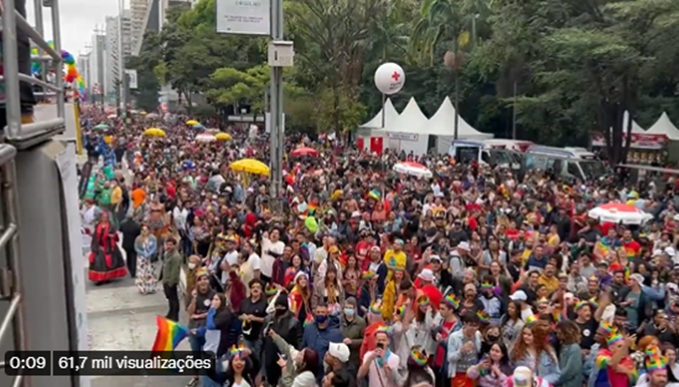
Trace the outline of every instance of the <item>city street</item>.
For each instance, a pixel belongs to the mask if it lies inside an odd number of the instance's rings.
[[[149,351],[152,347],[156,335],[155,316],[167,313],[167,303],[162,292],[162,287],[156,294],[146,295],[141,295],[134,284],[134,280],[129,278],[100,286],[88,283],[86,288],[87,296],[89,332],[88,338],[91,350],[121,351]],[[91,377],[92,387],[137,387],[184,386],[188,381],[188,377],[179,375],[175,376],[107,376]],[[186,340],[179,346],[182,351],[190,348]]]
[[[156,334],[155,316],[167,313],[167,303],[160,284],[155,294],[145,295],[140,294],[134,283],[134,279],[129,277],[100,286],[96,286],[88,281],[86,285],[86,291],[88,314],[88,334],[89,346],[91,350],[113,351],[147,351],[151,350]],[[147,387],[184,386],[188,381],[189,377],[178,375],[170,376],[103,376],[91,377],[92,387]],[[191,349],[186,339],[177,349],[182,350]],[[85,278],[87,278],[88,255],[84,253],[85,267]],[[83,164],[87,158],[79,157],[79,164]],[[125,162],[123,164],[126,175],[130,176]]]

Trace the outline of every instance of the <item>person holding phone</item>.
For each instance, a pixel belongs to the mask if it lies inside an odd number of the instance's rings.
[[[358,380],[368,376],[369,386],[386,387],[398,387],[397,378],[398,369],[400,362],[400,357],[389,350],[390,337],[388,328],[385,326],[376,330],[374,334],[376,342],[376,350],[368,351],[363,358],[363,362],[358,372]]]

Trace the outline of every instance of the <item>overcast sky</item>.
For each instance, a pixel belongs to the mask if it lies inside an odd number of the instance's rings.
[[[97,25],[103,30],[106,16],[113,16],[118,14],[118,0],[59,0],[60,8],[60,16],[62,48],[77,57],[80,52],[84,51],[86,46],[91,44],[93,32]],[[48,8],[43,8],[43,15],[45,30],[46,40],[52,40],[52,29],[51,10]],[[27,0],[28,16],[29,23],[35,26],[34,5],[34,0]],[[130,1],[125,0],[126,9]]]

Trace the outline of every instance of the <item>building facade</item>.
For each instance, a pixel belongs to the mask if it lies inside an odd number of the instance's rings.
[[[140,3],[137,7],[137,14],[141,13],[142,9],[146,12],[140,29],[136,30],[137,17],[133,8],[132,12],[135,28],[135,34],[133,40],[134,43],[132,52],[136,57],[141,51],[144,34],[149,31],[160,32],[166,20],[168,10],[175,7],[181,7],[189,9],[193,6],[194,0],[148,0],[143,7]],[[131,0],[134,7],[134,1],[145,1],[143,0]]]
[[[96,33],[92,38],[92,50],[90,54],[89,66],[90,70],[90,85],[92,96],[95,100],[99,102],[103,101],[103,85],[105,84],[107,63],[107,38],[105,34],[101,33]]]
[[[122,73],[119,67],[119,56],[120,46],[119,39],[122,35],[122,40],[123,60],[131,55],[132,51],[132,33],[131,10],[125,10],[122,19],[122,23],[119,15],[106,17],[105,29],[107,45],[106,68],[106,74],[103,88],[108,102],[114,102],[117,94],[117,83]],[[119,32],[122,25],[122,34]]]
[[[91,101],[92,90],[91,71],[91,60],[92,52],[87,52],[89,53],[79,55],[77,61],[77,68],[82,78],[85,85],[86,96],[88,101]]]
[[[132,51],[133,55],[138,56],[141,48],[144,32],[144,27],[148,11],[150,0],[130,0],[131,33]]]

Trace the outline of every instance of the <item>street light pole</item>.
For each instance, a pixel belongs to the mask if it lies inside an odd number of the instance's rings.
[[[283,113],[283,68],[279,63],[275,63],[278,58],[273,58],[269,57],[271,68],[270,97],[270,129],[271,187],[271,197],[274,211],[280,213],[283,208],[282,197],[283,199],[282,174],[283,152],[285,147]],[[283,0],[272,0],[271,7],[271,28],[273,43],[274,47],[277,42],[283,41]]]
[[[118,0],[119,13],[118,18],[118,32],[117,36],[118,42],[117,47],[118,55],[117,59],[118,69],[117,79],[118,83],[118,89],[120,105],[119,107],[120,111],[119,117],[123,117],[126,110],[127,103],[126,98],[126,86],[125,65],[123,49],[123,34],[124,0]],[[126,116],[123,122],[126,123]]]

